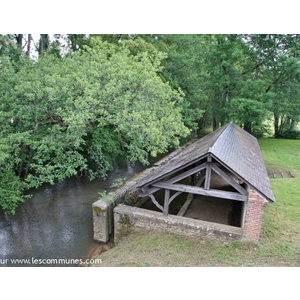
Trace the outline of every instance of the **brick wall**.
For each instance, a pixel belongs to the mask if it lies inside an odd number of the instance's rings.
[[[244,229],[243,234],[245,237],[255,241],[258,241],[260,237],[262,231],[263,219],[264,210],[267,203],[267,200],[257,192],[255,190],[251,189],[249,191],[249,196],[247,204],[245,219],[244,225]]]

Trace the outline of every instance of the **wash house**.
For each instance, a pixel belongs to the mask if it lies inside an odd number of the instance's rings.
[[[126,226],[156,230],[172,231],[192,236],[206,236],[216,238],[239,238],[243,237],[257,241],[261,235],[264,209],[267,203],[275,201],[257,139],[233,123],[229,123],[221,128],[186,146],[172,153],[136,178],[118,192],[115,200],[118,205],[111,212],[114,218],[107,213],[108,228],[113,226],[108,223],[114,223],[115,231],[115,237],[119,228]],[[124,197],[135,199],[131,205],[125,205]],[[123,224],[125,215],[128,224]]]

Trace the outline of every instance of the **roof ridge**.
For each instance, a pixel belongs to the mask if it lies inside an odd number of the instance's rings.
[[[234,123],[232,121],[227,124],[223,126],[225,127],[224,129],[221,133],[209,148],[208,151],[208,153],[212,153],[213,152],[213,148],[217,142],[224,133],[230,126],[231,125]]]

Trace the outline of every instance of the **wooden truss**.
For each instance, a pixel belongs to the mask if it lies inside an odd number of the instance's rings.
[[[207,156],[207,161],[201,164],[166,181],[159,181],[151,184],[141,189],[140,197],[145,197],[149,196],[154,204],[163,212],[166,217],[168,215],[169,207],[170,203],[179,195],[183,192],[199,195],[203,195],[211,197],[215,197],[239,201],[247,201],[248,197],[247,191],[240,185],[230,176],[225,172],[214,162],[212,160],[211,156]],[[238,192],[232,192],[212,189],[210,188],[211,180],[211,172],[212,170],[216,173],[231,185]],[[200,187],[181,184],[176,183],[203,170],[205,169],[205,175],[204,188]],[[158,203],[153,194],[161,189],[165,189],[164,206],[162,206]],[[175,192],[170,198],[170,191],[175,191]]]

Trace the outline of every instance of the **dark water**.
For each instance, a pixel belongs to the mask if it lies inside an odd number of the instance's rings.
[[[98,179],[91,181],[87,178],[72,178],[62,181],[57,182],[56,186],[44,185],[36,190],[31,191],[33,197],[20,205],[14,216],[7,216],[2,212],[0,212],[0,266],[20,266],[22,265],[33,266],[32,264],[18,264],[12,263],[11,259],[51,259],[55,258],[60,259],[76,259],[83,258],[94,244],[93,239],[92,216],[92,203],[99,198],[98,192],[109,191],[112,183],[119,178],[129,178],[144,168],[140,165],[136,165],[132,166],[120,168],[110,174],[110,176],[105,180]],[[7,264],[3,260],[8,259]]]

